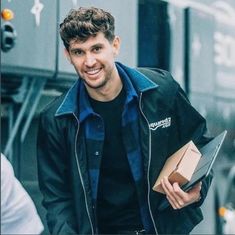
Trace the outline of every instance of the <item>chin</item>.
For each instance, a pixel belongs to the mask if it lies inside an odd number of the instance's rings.
[[[86,81],[86,83],[90,88],[97,89],[104,87],[106,85],[106,81],[101,82],[101,81],[98,83],[87,83]]]

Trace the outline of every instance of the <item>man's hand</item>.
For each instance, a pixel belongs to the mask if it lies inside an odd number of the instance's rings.
[[[183,191],[180,187],[178,183],[176,182],[172,184],[169,181],[167,177],[165,177],[161,180],[161,184],[164,191],[169,202],[174,209],[180,209],[184,207],[200,200],[200,195],[201,187],[202,183],[200,182],[193,187],[193,188],[186,192]]]

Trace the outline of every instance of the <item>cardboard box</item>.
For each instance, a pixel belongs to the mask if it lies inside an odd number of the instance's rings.
[[[161,179],[163,179],[166,175],[171,183],[178,182],[180,186],[184,185],[185,183],[189,182],[200,159],[201,158],[201,154],[193,142],[194,141],[190,141],[176,152],[168,158],[164,165],[162,170],[159,175],[154,186],[153,185],[153,190],[158,191],[156,192],[164,193],[164,192],[161,185]]]

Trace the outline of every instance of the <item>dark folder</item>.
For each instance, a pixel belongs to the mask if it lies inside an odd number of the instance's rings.
[[[181,186],[182,190],[186,191],[190,190],[193,186],[209,175],[210,172],[220,149],[224,141],[227,131],[225,130],[220,134],[213,139],[199,150],[202,155],[202,156],[192,176],[191,180],[187,183]],[[160,211],[165,209],[170,205],[167,199],[165,198],[158,208]]]

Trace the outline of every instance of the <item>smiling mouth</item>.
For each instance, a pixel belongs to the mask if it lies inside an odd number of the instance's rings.
[[[100,72],[102,68],[98,68],[94,69],[86,70],[86,74],[90,76],[92,76],[96,75]]]

